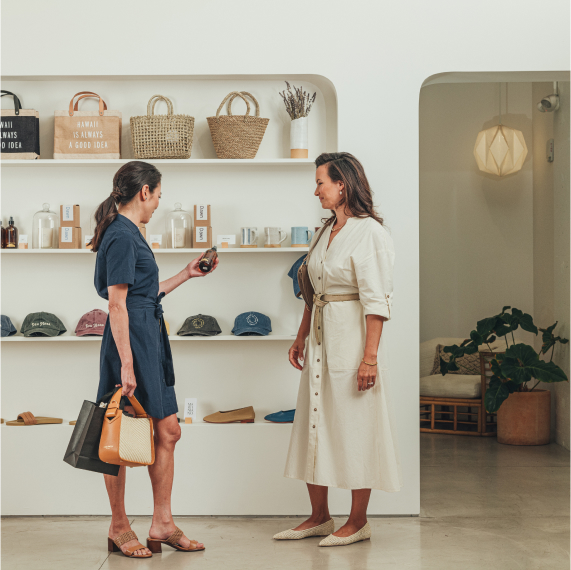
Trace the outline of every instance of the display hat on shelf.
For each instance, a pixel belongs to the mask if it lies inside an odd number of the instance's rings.
[[[270,318],[258,312],[245,312],[236,317],[232,333],[237,336],[245,336],[256,335],[263,336],[267,335],[272,331]]]
[[[20,332],[24,334],[25,337],[36,336],[58,336],[67,331],[60,319],[53,314],[45,312],[35,312],[27,315],[22,325]]]
[[[267,421],[275,423],[293,423],[296,409],[291,409],[293,410],[281,411],[266,415],[264,418]]]
[[[297,277],[299,267],[300,267],[304,260],[307,256],[307,254],[304,254],[294,262],[287,275],[293,280],[293,284],[294,294],[298,299],[302,300],[301,293]]]
[[[163,316],[163,319],[167,333],[167,335],[170,335],[170,326],[169,324]]]
[[[215,317],[199,314],[187,318],[177,334],[181,336],[214,336],[219,334],[222,332]]]
[[[1,315],[1,337],[6,337],[14,335],[17,331],[9,317],[5,315]]]
[[[98,335],[102,337],[108,316],[106,312],[99,309],[95,309],[83,315],[79,321],[75,330],[76,336]]]

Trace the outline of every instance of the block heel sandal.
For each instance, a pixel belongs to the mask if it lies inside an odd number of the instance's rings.
[[[124,552],[121,550],[120,546],[132,540],[138,540],[136,534],[132,531],[128,531],[114,539],[108,538],[108,552],[121,552],[124,556],[132,558],[150,558],[153,554],[139,555],[135,555],[135,552],[146,547],[139,542],[135,547],[128,549]]]
[[[185,552],[204,551],[206,547],[198,548],[186,548],[179,544],[178,541],[183,535],[182,530],[175,526],[176,529],[171,536],[166,539],[156,539],[149,537],[147,539],[147,548],[153,553],[162,553],[162,543],[178,550]],[[199,543],[196,541],[190,541],[192,542]]]

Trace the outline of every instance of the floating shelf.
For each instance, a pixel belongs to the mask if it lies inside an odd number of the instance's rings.
[[[302,253],[308,251],[308,247],[294,247],[266,248],[262,246],[257,248],[242,248],[238,247],[230,248],[218,248],[218,253],[224,254],[229,253],[285,253],[297,252]],[[3,254],[89,254],[93,251],[85,249],[2,249],[0,252]],[[153,253],[164,254],[192,254],[204,252],[204,249],[196,248],[188,248],[168,249],[153,249]]]
[[[166,159],[146,160],[144,161],[156,165],[179,166],[186,167],[210,165],[220,166],[315,166],[313,159],[290,159],[286,158],[278,159],[219,159],[215,158],[209,159],[194,159]],[[0,162],[3,167],[12,167],[31,168],[44,166],[57,167],[103,167],[107,166],[118,167],[130,161],[140,159],[94,159],[90,160],[76,159],[49,159],[27,160],[11,160],[7,159]]]
[[[173,335],[169,336],[169,341],[181,341],[185,342],[192,341],[292,341],[297,335],[275,335],[271,334],[266,336],[249,336],[219,335],[210,337],[198,336],[183,336]],[[55,337],[34,337],[14,336],[2,338],[0,342],[72,342],[100,342],[102,337],[98,336],[92,336],[80,337],[69,335],[63,335]]]

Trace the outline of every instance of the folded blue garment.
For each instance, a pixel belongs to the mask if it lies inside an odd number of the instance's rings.
[[[267,415],[264,419],[271,422],[276,423],[291,423],[294,421],[295,409],[290,410],[277,412]]]

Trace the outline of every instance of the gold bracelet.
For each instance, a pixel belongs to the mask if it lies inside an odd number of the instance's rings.
[[[369,363],[363,360],[365,359],[363,357],[362,362],[370,366],[376,366],[377,364],[377,362],[373,363]]]

